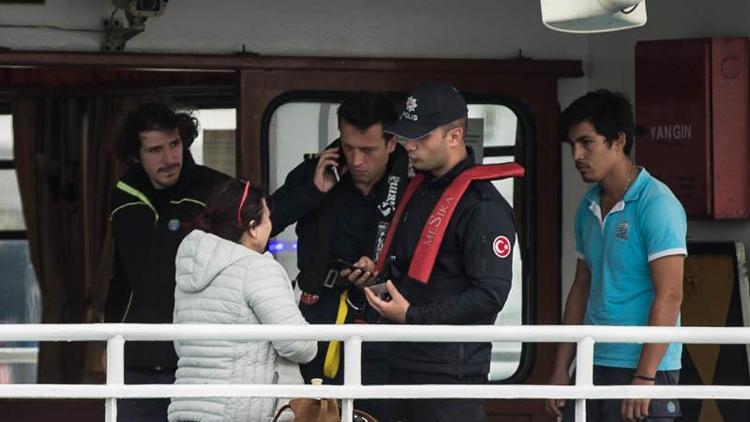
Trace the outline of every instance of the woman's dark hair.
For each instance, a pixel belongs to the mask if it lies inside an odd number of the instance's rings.
[[[179,131],[184,150],[187,151],[198,135],[198,120],[188,113],[182,112],[178,113],[164,103],[158,102],[149,102],[141,105],[125,117],[115,146],[116,153],[119,160],[128,165],[133,164],[138,157],[141,146],[140,132],[155,130],[162,131],[171,131],[177,128]]]
[[[252,226],[260,224],[263,216],[263,209],[262,200],[268,197],[264,188],[249,182],[233,179],[217,184],[213,190],[207,202],[205,209],[188,229],[199,229],[233,242],[239,243],[241,236],[247,230],[249,222],[254,222]],[[239,208],[247,183],[250,183],[247,196],[244,201],[240,210]]]

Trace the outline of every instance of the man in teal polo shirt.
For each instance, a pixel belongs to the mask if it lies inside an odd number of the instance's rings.
[[[589,93],[573,102],[561,115],[561,138],[570,145],[576,168],[586,183],[594,183],[579,205],[575,226],[577,265],[575,277],[566,304],[562,323],[576,325],[674,326],[680,324],[679,314],[682,298],[683,267],[686,254],[686,216],[683,208],[669,188],[631,160],[628,156],[633,144],[634,128],[632,105],[622,94],[601,90]],[[630,344],[596,343],[594,353],[594,385],[634,385],[677,384],[681,365],[682,344]],[[678,401],[674,400],[630,399],[587,401],[588,421],[671,421],[680,414]],[[571,383],[568,370],[575,353],[574,344],[561,344],[558,349],[550,383],[560,385]],[[548,412],[572,421],[574,406],[561,400],[547,400]]]

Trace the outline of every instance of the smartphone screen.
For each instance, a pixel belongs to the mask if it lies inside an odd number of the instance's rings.
[[[371,291],[377,295],[382,297],[384,295],[388,293],[386,285],[386,283],[378,283],[380,284],[376,284],[368,286],[368,287]]]

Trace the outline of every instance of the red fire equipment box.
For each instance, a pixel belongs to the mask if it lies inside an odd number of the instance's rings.
[[[637,161],[656,177],[666,183],[681,201],[689,217],[696,219],[737,219],[750,217],[750,103],[748,79],[748,38],[713,38],[707,39],[638,42],[636,46],[636,124],[646,132],[637,139],[635,150]]]

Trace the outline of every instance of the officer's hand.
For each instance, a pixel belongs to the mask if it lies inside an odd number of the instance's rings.
[[[324,193],[329,191],[337,182],[332,172],[328,169],[333,166],[338,166],[339,152],[339,148],[332,148],[323,151],[319,154],[313,180],[315,185],[318,190]]]
[[[385,284],[391,299],[387,301],[382,299],[367,287],[363,289],[365,293],[367,300],[373,308],[382,316],[392,322],[401,323],[405,323],[407,312],[410,304],[400,293],[390,279]]]
[[[648,417],[650,403],[651,399],[647,398],[643,399],[623,399],[621,403],[621,414],[624,420],[628,422],[641,421]],[[655,385],[654,381],[643,380],[638,378],[634,378],[630,385]]]
[[[566,401],[563,399],[546,399],[545,402],[545,407],[548,413],[554,416],[558,417],[562,417],[562,409],[564,408]],[[560,370],[554,372],[552,376],[548,382],[548,384],[553,385],[570,385],[570,377],[567,370]]]
[[[369,284],[379,274],[375,269],[375,262],[366,256],[362,256],[353,266],[351,269],[345,269],[341,271],[340,275],[347,278],[351,283],[360,288],[361,288]]]

